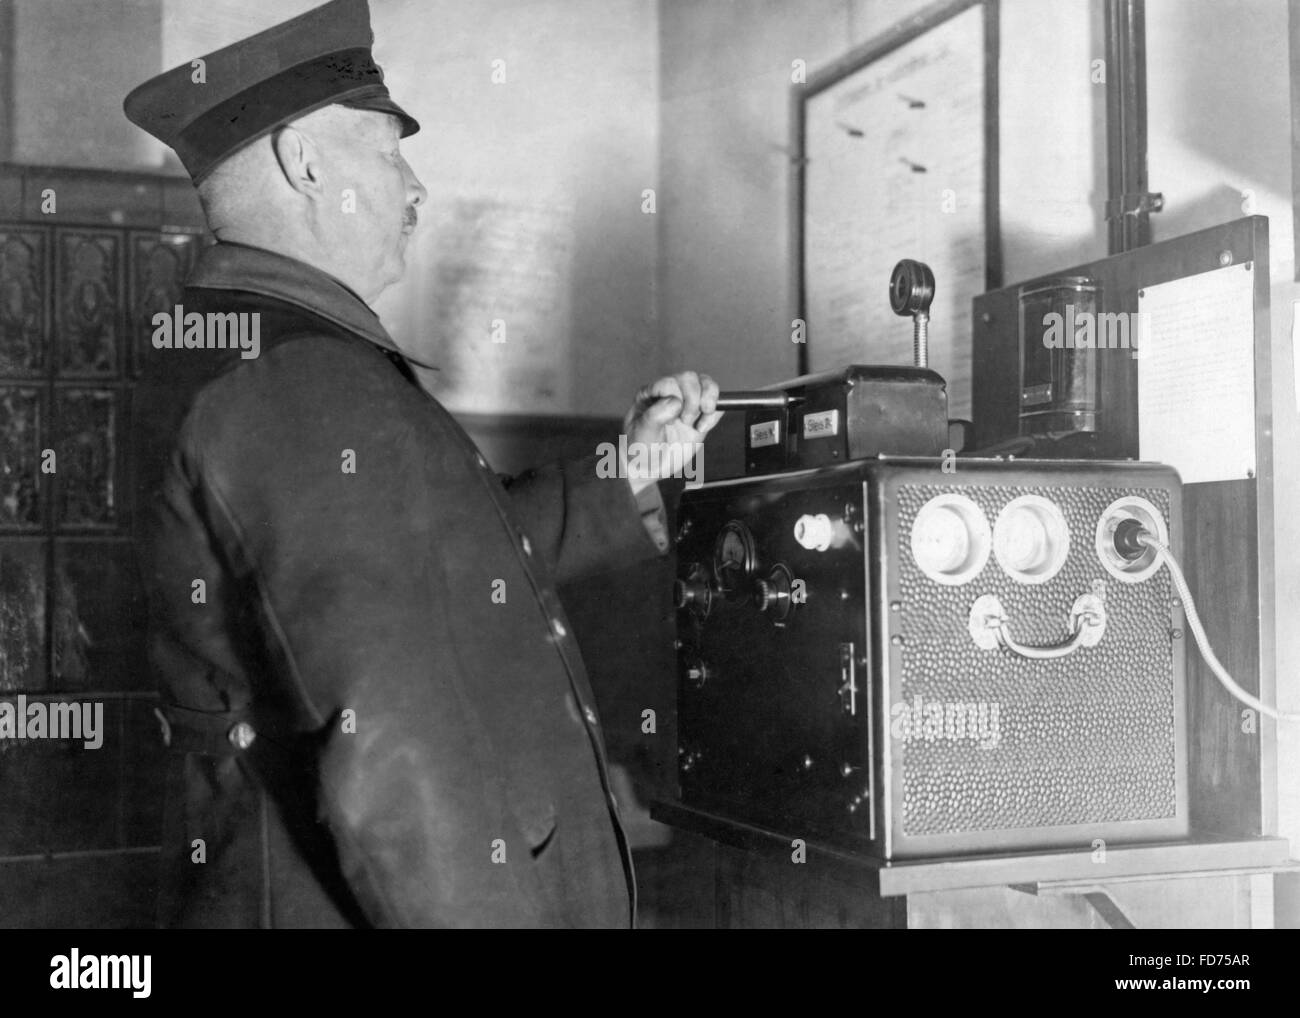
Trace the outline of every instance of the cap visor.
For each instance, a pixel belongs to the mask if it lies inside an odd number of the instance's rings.
[[[345,100],[339,104],[352,108],[387,113],[397,117],[402,123],[402,132],[401,137],[407,137],[419,131],[420,124],[388,96],[369,96]]]

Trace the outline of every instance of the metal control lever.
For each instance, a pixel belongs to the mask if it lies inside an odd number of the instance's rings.
[[[752,391],[739,390],[720,393],[715,406],[719,410],[762,409],[782,409],[802,401],[802,397],[792,396],[784,392],[760,390]]]

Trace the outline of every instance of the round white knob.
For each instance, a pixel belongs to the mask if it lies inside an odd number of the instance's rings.
[[[833,532],[832,522],[826,514],[803,514],[796,523],[794,529],[795,540],[805,549],[822,552],[829,548]]]

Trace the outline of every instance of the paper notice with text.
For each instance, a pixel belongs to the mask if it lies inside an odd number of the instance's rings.
[[[1138,368],[1139,458],[1172,465],[1179,471],[1184,484],[1254,477],[1256,467],[1253,266],[1237,264],[1139,290],[1140,335]]]

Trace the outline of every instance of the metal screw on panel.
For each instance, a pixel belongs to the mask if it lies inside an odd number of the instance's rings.
[[[702,687],[708,679],[712,677],[712,672],[708,665],[701,661],[698,661],[688,666],[686,670],[686,677],[688,682],[693,688],[698,689]]]
[[[240,751],[248,749],[256,739],[256,733],[252,726],[246,722],[238,722],[227,733],[228,740]]]
[[[814,764],[813,758],[809,755],[804,755],[802,762],[803,770],[811,770]]]

